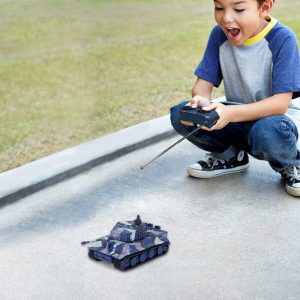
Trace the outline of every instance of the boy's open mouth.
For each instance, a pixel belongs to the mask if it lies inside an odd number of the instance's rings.
[[[240,29],[236,28],[227,28],[227,30],[229,38],[233,39],[237,37],[240,32]]]

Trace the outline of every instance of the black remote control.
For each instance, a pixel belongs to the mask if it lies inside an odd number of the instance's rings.
[[[199,108],[193,108],[189,106],[185,106],[180,109],[180,120],[189,122],[210,128],[218,122],[219,117],[218,113],[214,110],[208,111],[203,110]]]

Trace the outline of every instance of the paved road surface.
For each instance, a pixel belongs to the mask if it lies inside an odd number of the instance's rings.
[[[177,139],[173,138],[134,152],[30,196],[0,210],[0,299],[168,299],[300,299],[300,200],[287,195],[279,176],[271,170],[267,163],[251,159],[251,167],[247,172],[208,180],[199,180],[188,177],[184,171],[187,166],[200,158],[204,154],[186,141],[182,143],[142,171],[138,167]],[[80,246],[80,241],[107,235],[117,221],[134,219],[138,213],[144,221],[160,225],[168,231],[171,244],[168,254],[129,271],[123,272],[116,270],[112,265],[95,262],[87,258],[87,248]]]

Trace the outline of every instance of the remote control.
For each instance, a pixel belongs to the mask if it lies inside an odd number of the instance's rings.
[[[203,110],[199,108],[193,108],[189,106],[185,106],[180,109],[180,120],[189,122],[210,128],[218,122],[219,117],[218,113],[214,110],[208,111]]]

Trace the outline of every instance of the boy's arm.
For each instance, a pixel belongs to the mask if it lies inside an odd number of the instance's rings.
[[[197,78],[197,79],[192,89],[192,94],[191,107],[197,108],[195,107],[199,106],[197,107],[202,107],[210,105],[211,101],[211,96],[213,88],[213,84],[207,81],[200,78]]]
[[[250,121],[256,120],[265,117],[273,115],[280,115],[286,113],[290,102],[292,98],[293,92],[283,93],[273,95],[265,99],[249,104],[241,105],[241,107],[235,106],[231,108],[232,112],[232,118],[231,122]]]
[[[293,93],[289,92],[287,93],[282,93],[273,95],[265,99],[253,103],[238,105],[229,105],[227,106],[220,103],[213,103],[203,109],[207,110],[216,109],[220,117],[216,125],[208,130],[212,130],[221,129],[231,122],[239,122],[252,121],[257,120],[261,118],[273,115],[278,115],[286,113],[290,102],[292,98]]]

